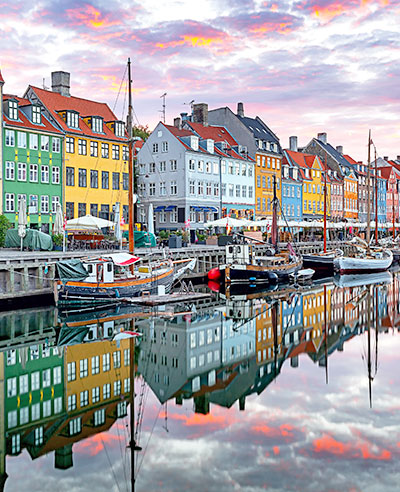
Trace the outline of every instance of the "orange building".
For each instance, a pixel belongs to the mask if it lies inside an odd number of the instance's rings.
[[[351,219],[358,219],[358,179],[355,173],[352,169],[348,169],[344,177],[344,186],[343,184],[344,192],[344,218]]]
[[[257,151],[255,155],[256,162],[255,169],[255,200],[256,218],[272,218],[272,213],[273,209],[272,205],[273,197],[273,189],[274,177],[276,180],[276,189],[277,197],[281,203],[281,156],[274,153],[269,154],[267,151]]]

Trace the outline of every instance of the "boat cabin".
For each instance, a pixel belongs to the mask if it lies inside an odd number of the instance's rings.
[[[89,274],[85,281],[89,283],[110,283],[114,282],[114,265],[113,261],[101,260],[95,260],[91,261],[82,261],[83,266]]]
[[[253,264],[253,252],[252,245],[246,244],[240,244],[236,245],[226,245],[226,264]]]

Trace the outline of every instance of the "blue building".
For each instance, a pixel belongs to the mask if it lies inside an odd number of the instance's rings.
[[[301,220],[303,216],[302,213],[302,180],[298,166],[292,162],[289,154],[284,149],[283,153],[282,168],[282,205],[281,203],[283,217],[287,220]]]

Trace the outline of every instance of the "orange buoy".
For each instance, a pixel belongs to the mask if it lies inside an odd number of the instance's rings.
[[[220,279],[221,275],[221,273],[218,267],[217,267],[210,270],[207,275],[209,280],[211,280],[215,281]]]

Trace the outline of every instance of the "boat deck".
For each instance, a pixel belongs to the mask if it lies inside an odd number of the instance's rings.
[[[145,296],[134,298],[126,298],[120,300],[134,304],[149,306],[154,306],[174,303],[194,301],[209,298],[213,295],[209,293],[171,293],[164,295],[153,295]]]

